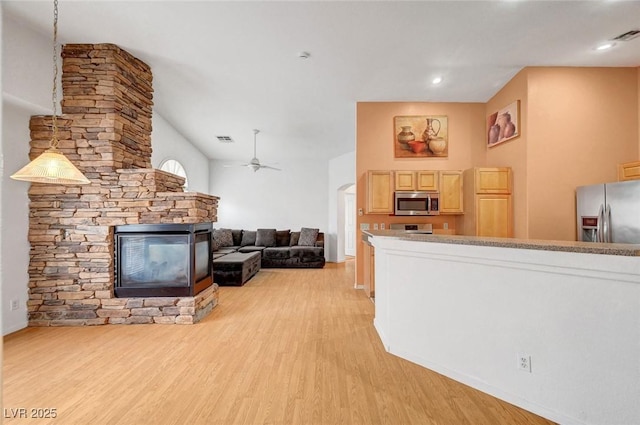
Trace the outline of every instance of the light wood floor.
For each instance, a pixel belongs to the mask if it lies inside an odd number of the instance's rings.
[[[363,292],[353,289],[354,261],[350,260],[344,265],[329,264],[322,270],[263,269],[245,287],[221,287],[220,305],[198,325],[139,325],[80,328],[29,328],[6,337],[4,341],[4,408],[57,408],[56,420],[35,419],[4,419],[6,424],[39,423],[96,425],[109,424],[283,424],[392,424],[471,424],[476,425],[551,424],[546,420],[385,352],[373,328],[373,305]]]

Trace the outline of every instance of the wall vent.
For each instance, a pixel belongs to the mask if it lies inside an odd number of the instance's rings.
[[[220,143],[234,143],[234,140],[229,136],[216,136],[216,137]]]
[[[640,36],[640,30],[632,30],[618,36],[612,39],[615,41],[628,41]]]

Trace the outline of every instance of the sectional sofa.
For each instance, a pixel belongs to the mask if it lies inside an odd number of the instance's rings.
[[[214,229],[213,234],[213,263],[214,281],[221,285],[234,285],[241,286],[262,268],[321,268],[325,266],[324,247],[324,234],[317,229],[309,228],[302,228],[299,232],[287,230],[265,229],[250,230],[226,229]]]

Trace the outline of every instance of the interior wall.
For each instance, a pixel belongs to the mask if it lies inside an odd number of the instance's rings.
[[[355,169],[356,165],[355,152],[349,152],[338,157],[331,159],[328,164],[329,171],[328,196],[328,216],[327,233],[325,236],[325,254],[329,262],[344,262],[344,206],[340,207],[340,203],[344,204],[343,193],[339,191],[347,185],[354,184],[356,180],[355,173]]]
[[[462,170],[475,166],[478,157],[484,158],[486,148],[485,133],[485,105],[480,103],[436,103],[414,102],[359,102],[357,106],[356,139],[356,208],[364,211],[366,206],[366,176],[368,170]],[[394,158],[393,144],[395,139],[394,128],[394,117],[403,115],[444,115],[448,117],[449,149],[447,158]],[[452,230],[457,224],[454,216],[443,216],[420,218],[391,216],[375,214],[371,215],[365,214],[357,217],[357,228],[366,223],[370,225],[384,223],[387,228],[392,223],[431,223],[436,228],[443,228],[445,221]],[[359,240],[356,247],[356,284],[363,284],[363,244]]]
[[[528,117],[527,138],[528,204],[535,207],[529,208],[529,238],[539,239],[575,240],[575,190],[576,186],[617,181],[617,164],[639,158],[638,133],[638,68],[528,68]]]
[[[2,20],[2,134],[3,163],[1,205],[2,224],[11,222],[10,226],[2,225],[0,234],[3,241],[0,262],[1,266],[2,298],[0,304],[2,312],[2,330],[3,336],[27,326],[27,299],[29,252],[30,246],[27,238],[29,213],[27,192],[29,187],[29,183],[10,180],[9,176],[26,164],[28,160],[30,135],[29,130],[29,116],[34,115],[51,113],[51,75],[52,70],[51,39],[29,30],[3,13]],[[11,300],[17,300],[18,310],[9,310]],[[5,244],[10,239],[11,245]]]
[[[27,326],[28,272],[30,247],[27,236],[29,223],[29,200],[27,194],[30,184],[26,182],[12,180],[9,176],[26,164],[28,160],[30,135],[29,128],[29,119],[33,112],[7,102],[2,102],[2,142],[5,166],[2,176],[3,189],[1,194],[2,216],[3,221],[12,224],[8,226],[2,226],[1,237],[2,241],[11,241],[11,244],[2,244],[0,259],[2,266],[2,311],[3,335],[19,330]],[[17,310],[11,310],[10,305],[13,300],[18,304]]]
[[[209,159],[188,140],[183,136],[163,117],[155,110],[153,112],[153,127],[151,136],[152,150],[152,155],[151,160],[153,168],[159,168],[161,163],[168,159],[174,159],[180,162],[185,169],[189,184],[188,191],[209,194]]]
[[[528,90],[527,69],[520,72],[511,80],[495,95],[487,102],[485,110],[485,118],[515,101],[520,100],[520,136],[486,149],[486,154],[484,162],[478,161],[476,166],[499,167],[511,167],[513,174],[513,188],[514,238],[528,238],[528,205],[527,198],[528,188],[527,169],[529,144],[527,140],[528,120]],[[488,128],[485,122],[485,146],[488,133]],[[480,154],[477,159],[481,159]]]
[[[210,193],[220,198],[218,206],[218,221],[214,227],[253,230],[260,228],[275,228],[279,230],[290,229],[297,232],[302,227],[319,228],[321,232],[327,232],[328,214],[327,210],[328,196],[328,163],[324,161],[308,160],[281,162],[277,165],[283,171],[261,170],[254,172],[246,167],[222,167],[229,161],[210,160]]]

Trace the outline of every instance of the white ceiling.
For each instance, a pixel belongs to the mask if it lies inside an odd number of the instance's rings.
[[[640,38],[618,44],[608,52],[594,51],[595,45],[633,29],[640,29],[640,1],[428,1],[414,2],[392,1],[281,1],[198,1],[59,1],[59,41],[63,43],[115,43],[150,65],[154,74],[154,109],[211,159],[248,160],[253,152],[253,129],[258,128],[258,157],[265,163],[296,158],[327,159],[355,150],[355,102],[372,101],[486,102],[524,66],[640,66]],[[46,35],[52,35],[53,1],[2,1],[4,12]],[[219,144],[215,135],[231,136],[237,143]],[[429,81],[438,74],[445,78],[442,84],[434,87]],[[311,52],[307,60],[298,57],[301,51]]]

